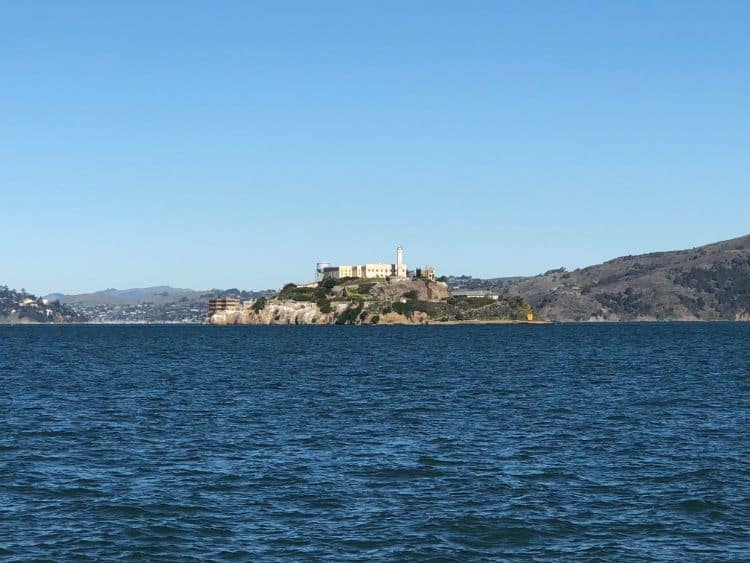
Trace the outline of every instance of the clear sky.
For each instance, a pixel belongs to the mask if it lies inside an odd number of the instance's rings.
[[[0,22],[0,283],[40,293],[150,286],[267,288],[310,278],[317,260],[339,263],[391,261],[397,242],[404,245],[407,265],[434,264],[440,273],[492,276],[534,274],[556,266],[577,267],[625,254],[688,247],[750,233],[750,3],[743,1],[588,1],[198,2],[176,1],[78,2],[2,0]]]

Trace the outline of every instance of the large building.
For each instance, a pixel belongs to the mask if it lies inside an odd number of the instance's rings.
[[[352,277],[355,278],[384,278],[389,277],[406,278],[408,274],[407,267],[403,261],[403,249],[400,244],[396,250],[396,260],[394,264],[378,263],[369,263],[358,265],[346,265],[332,266],[319,264],[316,270],[317,276],[323,279],[332,278],[336,279]]]
[[[223,297],[224,298],[209,299],[209,316],[218,311],[226,311],[231,312],[240,310],[240,300],[235,298]]]

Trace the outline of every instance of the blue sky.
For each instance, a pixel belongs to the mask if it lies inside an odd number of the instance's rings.
[[[0,198],[2,202],[0,283],[41,293],[149,286],[266,288],[310,278],[316,260],[345,263],[390,260],[396,243],[404,244],[408,265],[434,264],[441,273],[492,276],[534,274],[556,266],[577,267],[625,254],[688,247],[750,233],[750,47],[748,2],[401,2],[7,2],[3,2],[0,22]]]

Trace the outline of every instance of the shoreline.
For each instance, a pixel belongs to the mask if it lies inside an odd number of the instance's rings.
[[[545,320],[534,320],[530,321],[526,320],[507,320],[500,319],[496,320],[471,320],[439,321],[423,323],[421,324],[430,326],[443,325],[494,325],[517,324],[526,324],[531,325],[538,324],[542,325],[555,324],[555,321]]]
[[[722,319],[710,320],[691,319],[687,320],[671,319],[667,320],[633,320],[611,321],[607,320],[587,321],[562,321],[540,320],[529,321],[521,320],[488,320],[438,321],[423,323],[391,323],[338,325],[334,323],[308,324],[294,324],[290,323],[278,324],[240,324],[213,325],[203,322],[162,322],[158,321],[138,323],[134,322],[103,322],[53,323],[14,323],[0,322],[0,327],[73,326],[116,326],[120,327],[147,326],[202,326],[225,327],[254,326],[315,326],[319,327],[332,326],[358,326],[363,327],[392,326],[418,327],[431,326],[459,326],[516,325],[572,325],[576,324],[595,325],[636,324],[684,324],[688,323],[715,324],[746,324],[750,322],[745,320]]]

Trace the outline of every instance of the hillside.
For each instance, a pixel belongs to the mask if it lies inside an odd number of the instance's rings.
[[[0,286],[0,323],[5,324],[52,323],[85,322],[88,318],[69,307],[57,301],[35,296],[24,291],[17,291],[10,289],[6,286]]]
[[[489,322],[526,320],[532,309],[519,297],[495,300],[482,298],[452,296],[445,283],[418,279],[369,280],[349,278],[345,279],[328,279],[316,285],[305,286],[287,285],[275,295],[257,300],[253,306],[239,311],[216,313],[206,320],[210,324],[417,324],[447,322]]]
[[[50,294],[44,297],[51,300],[56,299],[63,303],[87,306],[107,304],[118,305],[133,304],[147,302],[157,303],[172,302],[184,297],[196,297],[203,293],[189,289],[174,288],[169,286],[154,286],[156,287],[126,289],[122,290],[111,288],[90,293],[68,295],[59,293]]]
[[[270,291],[246,291],[237,289],[219,290],[221,289],[198,290],[175,288],[168,286],[126,289],[110,289],[89,293],[69,295],[56,293],[45,296],[49,300],[57,299],[75,311],[95,322],[140,323],[183,322],[202,322],[208,313],[208,300],[215,297],[226,296],[236,297],[244,300],[253,299],[273,292]]]
[[[519,296],[528,302],[541,317],[559,321],[688,320],[750,320],[750,235],[691,249],[620,257],[601,264],[567,272],[563,267],[534,277],[479,280],[468,278],[452,278],[448,281],[452,287],[480,288],[495,291],[508,296]]]

